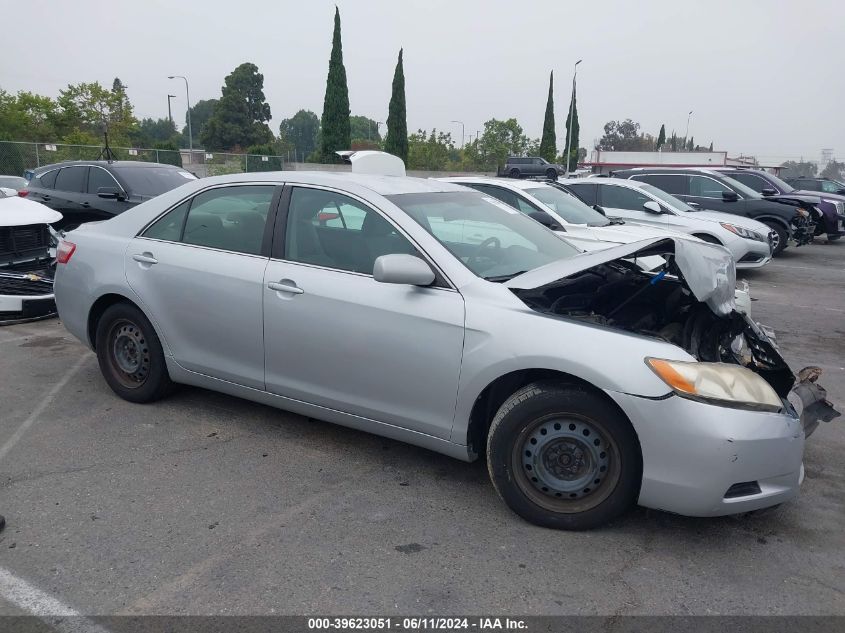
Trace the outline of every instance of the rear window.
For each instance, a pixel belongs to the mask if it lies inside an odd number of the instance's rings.
[[[180,168],[157,167],[113,167],[113,171],[125,183],[126,187],[131,195],[150,197],[159,195],[196,179],[194,175]]]
[[[32,181],[33,186],[50,189],[54,188],[56,178],[59,170],[55,169],[34,177]]]

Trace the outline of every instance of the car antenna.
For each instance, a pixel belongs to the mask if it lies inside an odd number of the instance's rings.
[[[108,132],[106,130],[104,133],[104,146],[99,155],[98,160],[105,160],[109,162],[107,163],[112,163],[115,159],[114,153],[109,146],[108,136]]]

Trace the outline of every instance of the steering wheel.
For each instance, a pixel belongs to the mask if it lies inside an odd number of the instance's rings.
[[[483,250],[493,245],[495,245],[496,250],[501,249],[501,243],[498,237],[492,236],[480,243],[472,254],[468,257],[467,262],[468,267],[472,263],[479,259]]]

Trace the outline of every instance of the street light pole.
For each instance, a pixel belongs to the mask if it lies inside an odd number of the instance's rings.
[[[572,93],[570,105],[569,120],[569,125],[566,144],[565,159],[565,169],[564,178],[568,178],[569,174],[570,157],[572,136],[572,127],[574,120],[574,106],[576,86],[577,67],[583,60],[579,59],[574,66],[572,89]]]
[[[684,149],[686,149],[687,142],[688,140],[688,136],[689,126],[691,115],[694,111],[689,111],[688,116],[685,135],[684,140]]]
[[[175,96],[175,95],[168,94],[167,96],[168,100],[168,118],[171,123],[173,123],[171,107],[171,99],[176,97]]]
[[[184,80],[186,89],[187,113],[187,121],[189,140],[189,148],[191,160],[190,162],[193,162],[193,148],[192,137],[191,118],[190,111],[191,107],[190,102],[188,81],[185,76],[168,76],[169,80],[170,79],[180,78]]]
[[[465,127],[463,122],[461,121],[455,120],[450,121],[453,123],[457,123],[461,124],[462,128],[462,138],[461,149],[463,149],[465,141]]]

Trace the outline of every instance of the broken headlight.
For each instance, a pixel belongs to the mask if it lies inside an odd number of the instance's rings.
[[[646,363],[655,373],[660,378],[680,396],[713,404],[764,411],[776,412],[782,409],[782,401],[774,390],[762,377],[750,370],[743,367],[722,363],[672,361],[647,357]]]
[[[768,238],[765,236],[750,230],[736,225],[725,222],[720,222],[720,225],[727,230],[743,238],[757,241],[766,242]]]

